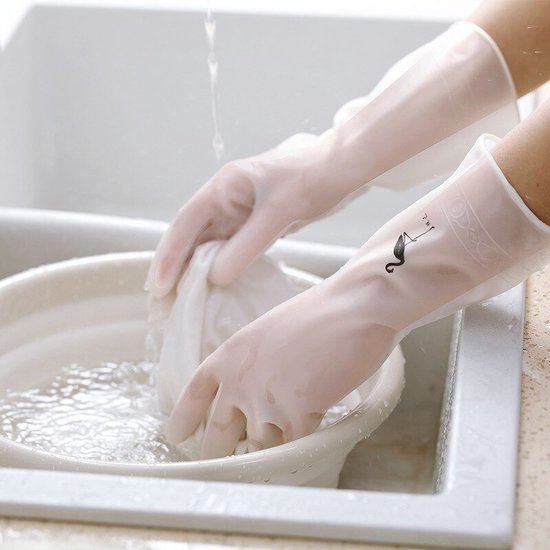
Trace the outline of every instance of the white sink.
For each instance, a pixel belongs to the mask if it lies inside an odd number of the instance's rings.
[[[0,468],[0,515],[100,522],[304,536],[350,540],[432,544],[480,548],[507,547],[512,538],[521,367],[523,292],[520,286],[484,304],[470,308],[456,318],[445,319],[412,332],[403,342],[407,381],[400,404],[385,424],[369,439],[358,445],[347,460],[337,490],[233,484]],[[159,223],[102,216],[23,209],[0,209],[0,234],[7,237],[0,242],[3,276],[37,265],[70,257],[117,251],[151,249],[165,225]],[[290,264],[325,276],[331,273],[349,257],[350,249],[282,240],[275,245],[270,253]]]
[[[522,341],[523,289],[519,287],[485,304],[411,333],[402,344],[407,360],[407,383],[401,404],[380,430],[353,451],[340,478],[340,489],[293,488],[11,469],[0,469],[0,511],[1,515],[356,540],[492,548],[508,546],[512,540]],[[201,10],[162,9],[142,1],[143,9],[78,8],[68,5],[41,5],[25,12],[6,42],[1,57],[0,102],[0,276],[66,258],[119,251],[154,249],[164,225],[136,218],[168,220],[183,201],[216,169],[205,34]],[[447,22],[385,19],[225,13],[215,15],[223,135],[228,159],[259,152],[297,131],[322,131],[329,125],[332,114],[344,101],[367,92],[392,62],[446,28]],[[425,187],[400,194],[376,189],[331,219],[318,222],[295,236],[277,243],[270,253],[294,266],[326,276],[335,271],[378,226],[429,189]]]

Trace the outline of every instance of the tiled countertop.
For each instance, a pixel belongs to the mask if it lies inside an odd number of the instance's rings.
[[[527,291],[523,369],[517,503],[515,550],[532,550],[546,548],[550,539],[550,264],[546,269],[532,276],[528,282]],[[0,544],[3,550],[91,550],[174,550],[178,549],[195,550],[209,550],[239,548],[317,550],[328,550],[362,548],[389,550],[397,547],[339,543],[263,537],[251,537],[193,532],[111,527],[76,524],[0,519]]]

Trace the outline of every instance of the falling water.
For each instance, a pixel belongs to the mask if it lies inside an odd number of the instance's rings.
[[[207,60],[210,78],[210,84],[212,107],[212,112],[214,127],[214,135],[212,143],[218,164],[221,164],[224,153],[224,144],[221,132],[221,118],[219,104],[218,73],[218,59],[215,50],[215,45],[216,23],[212,15],[211,2],[209,0],[207,6],[207,12],[204,20],[205,28],[209,51]]]

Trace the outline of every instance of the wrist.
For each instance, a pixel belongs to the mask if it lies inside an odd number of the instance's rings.
[[[323,137],[316,145],[316,150],[315,154],[325,179],[330,181],[332,186],[336,187],[343,198],[353,193],[368,183],[376,174],[376,168],[373,164],[369,151],[373,147],[368,145],[372,140],[370,126],[367,116],[360,112],[355,114],[352,118]]]

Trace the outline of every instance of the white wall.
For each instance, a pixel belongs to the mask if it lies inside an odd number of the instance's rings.
[[[0,189],[9,189],[10,201],[17,203],[30,203],[34,192],[35,174],[35,166],[33,160],[32,130],[33,92],[32,76],[33,56],[32,34],[30,30],[33,24],[30,17],[26,23],[26,29],[21,32],[14,32],[6,48],[0,51]]]
[[[211,144],[213,133],[203,9],[191,11],[163,9],[96,9],[36,6],[12,32],[3,52],[1,83],[5,124],[1,124],[0,205],[72,210],[162,219],[167,219],[218,168]],[[360,17],[299,17],[226,14],[216,13],[222,128],[229,160],[265,150],[297,131],[321,131],[330,125],[333,113],[346,100],[369,92],[389,65],[445,28],[446,23],[435,21],[420,23]],[[382,222],[427,190],[421,188],[405,195],[376,189],[338,215],[301,231],[300,238],[359,246]],[[304,9],[306,2],[282,3],[287,9]],[[342,2],[343,8],[359,7],[357,2]],[[16,20],[25,10],[13,11]],[[372,7],[382,3],[363,3]]]

